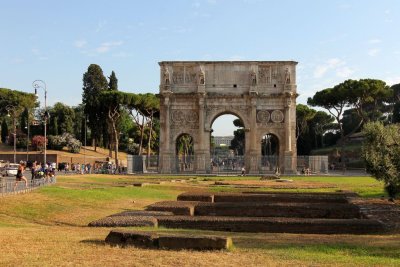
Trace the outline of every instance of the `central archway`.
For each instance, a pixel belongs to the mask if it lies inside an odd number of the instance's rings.
[[[295,127],[296,85],[296,62],[290,61],[239,61],[235,62],[189,61],[160,62],[160,141],[159,172],[164,173],[176,172],[176,159],[179,154],[176,150],[176,139],[183,134],[189,134],[193,140],[193,152],[192,171],[196,173],[211,173],[213,160],[209,150],[212,146],[211,136],[213,123],[220,115],[231,114],[236,116],[242,120],[245,144],[243,163],[247,173],[258,174],[266,171],[263,164],[262,148],[260,144],[265,133],[273,134],[279,141],[279,153],[276,166],[283,172],[288,174],[296,172],[296,146]]]

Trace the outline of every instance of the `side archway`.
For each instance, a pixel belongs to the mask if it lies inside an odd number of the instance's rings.
[[[190,172],[194,171],[194,160],[195,154],[194,145],[194,141],[193,137],[189,134],[185,133],[179,135],[176,139],[175,148],[175,153],[176,157],[175,162],[177,172]]]
[[[278,173],[280,169],[280,143],[279,139],[277,135],[270,133],[266,133],[268,134],[263,135],[261,141],[261,163],[260,161],[261,166],[260,167],[262,171],[273,171],[276,173]]]

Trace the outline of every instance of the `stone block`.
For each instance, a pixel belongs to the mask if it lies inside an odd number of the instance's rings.
[[[215,250],[230,249],[232,246],[232,239],[229,237],[202,236],[201,236],[159,236],[159,247],[165,249],[179,250],[183,249],[198,250]]]
[[[252,194],[230,193],[219,193],[214,195],[214,202],[264,202],[275,203],[280,202],[303,203],[348,203],[348,201],[345,197],[341,196],[316,195],[308,194],[279,194],[281,193],[270,194],[256,193]]]
[[[186,215],[193,216],[194,214],[194,209],[195,205],[199,203],[198,201],[161,201],[163,202],[158,202],[148,206],[145,210],[152,211],[164,211],[171,212],[175,215]]]
[[[132,246],[142,248],[158,248],[158,235],[153,233],[139,232],[130,231],[112,230],[108,235],[105,240],[106,243],[113,245],[128,246]]]
[[[181,216],[168,217],[158,218],[158,224],[163,227],[170,228],[199,229],[203,230],[224,231],[240,232],[289,233],[314,234],[373,234],[386,232],[382,223],[376,220],[360,219],[321,219],[299,218],[271,218],[249,217],[235,217],[213,216],[201,216],[197,217]]]
[[[214,194],[210,193],[181,193],[177,198],[178,201],[192,201],[209,202],[214,202]]]
[[[170,216],[175,215],[171,212],[165,211],[156,211],[138,210],[127,210],[129,211],[125,211],[107,216],[108,217],[128,216],[166,216]]]
[[[244,217],[287,217],[310,218],[322,218],[343,219],[362,218],[358,207],[350,204],[334,203],[270,203],[260,202],[262,203],[254,202],[219,202],[217,203],[199,203],[195,208],[194,216],[221,216]]]
[[[93,227],[123,227],[134,226],[138,227],[147,226],[156,227],[158,226],[158,222],[156,218],[152,216],[115,216],[111,217],[108,217],[104,218],[91,222],[90,222],[88,226]]]

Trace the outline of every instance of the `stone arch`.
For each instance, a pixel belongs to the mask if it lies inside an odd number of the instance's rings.
[[[215,111],[211,113],[209,115],[205,125],[209,128],[211,129],[211,127],[216,119],[224,115],[233,115],[237,117],[243,122],[245,130],[247,127],[248,129],[249,123],[247,117],[240,111],[234,110],[227,108],[226,109],[219,111]]]
[[[245,150],[244,163],[247,172],[257,174],[261,172],[260,165],[261,155],[260,142],[262,134],[269,132],[276,135],[279,141],[279,163],[285,173],[295,172],[296,141],[295,134],[295,119],[296,96],[296,61],[232,61],[228,62],[218,61],[174,61],[172,62],[160,62],[160,137],[159,169],[161,173],[169,173],[173,171],[175,153],[174,144],[177,137],[183,133],[188,133],[193,137],[195,159],[194,172],[199,173],[210,173],[210,135],[213,122],[220,116],[226,114],[231,114],[241,119],[245,127]],[[168,70],[170,78],[166,83],[165,76],[166,70]],[[290,79],[283,79],[286,73],[290,73]]]

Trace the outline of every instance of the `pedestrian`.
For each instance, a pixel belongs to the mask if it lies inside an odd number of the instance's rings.
[[[17,171],[16,180],[14,187],[14,192],[16,188],[18,183],[23,180],[24,180],[25,184],[25,188],[29,187],[28,186],[26,177],[23,174],[23,173],[25,169],[25,165],[24,163],[20,163],[20,164]]]
[[[245,176],[245,168],[244,165],[241,169],[241,176]]]

